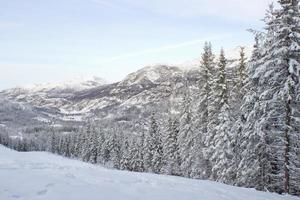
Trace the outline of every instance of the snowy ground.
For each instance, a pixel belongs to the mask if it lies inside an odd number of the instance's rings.
[[[17,199],[22,200],[35,200],[39,199],[46,200],[91,200],[95,199],[100,200],[174,200],[266,200],[300,200],[299,198],[255,191],[256,190],[233,187],[209,181],[201,181],[169,176],[126,172],[107,169],[78,161],[68,159],[47,153],[41,152],[19,153],[0,146],[0,199],[3,200]]]

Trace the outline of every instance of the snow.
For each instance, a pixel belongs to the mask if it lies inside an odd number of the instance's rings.
[[[78,122],[83,121],[84,116],[82,115],[66,115],[62,117],[60,117],[61,120],[66,121],[74,121]]]
[[[146,174],[127,172],[108,169],[74,160],[61,157],[49,153],[41,152],[15,152],[0,145],[0,200],[7,200],[17,199],[22,200],[62,200],[69,199],[76,200],[89,199],[106,200],[110,199],[115,200],[137,200],[141,199],[146,200],[157,200],[161,199],[166,200],[170,199],[191,200],[267,200],[299,200],[299,198],[290,196],[282,196],[275,194],[255,191],[254,189],[248,189],[229,186],[223,184],[207,181],[202,181],[162,175]]]
[[[50,123],[51,121],[48,119],[41,117],[35,117],[34,119],[38,120],[38,121],[46,123]]]
[[[138,84],[146,78],[147,79],[151,81],[151,82],[155,82],[156,81],[160,78],[161,74],[160,69],[159,71],[160,66],[154,65],[156,66],[148,66],[141,69],[136,72],[129,74],[124,80],[129,83],[132,84]]]
[[[149,69],[148,67],[144,75],[144,76],[148,78],[148,80],[151,80],[149,81],[154,82],[160,78],[160,76],[159,72],[154,71],[151,67]]]
[[[62,90],[66,89],[81,90],[93,88],[98,86],[106,84],[106,82],[104,79],[97,77],[76,77],[76,78],[64,82],[52,83],[42,84],[28,85],[23,88],[26,89],[33,93],[35,92],[48,91],[55,89],[59,89]]]

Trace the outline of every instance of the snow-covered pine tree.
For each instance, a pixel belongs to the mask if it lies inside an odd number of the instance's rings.
[[[136,153],[137,154],[133,154],[133,162],[136,162],[131,164],[133,165],[131,166],[138,166],[133,168],[137,168],[136,171],[142,172],[146,171],[145,162],[145,157],[147,149],[145,147],[145,135],[144,131],[142,131],[139,138],[136,139],[135,143],[136,145],[132,146],[136,148],[136,151],[133,148],[133,152],[136,152]]]
[[[148,172],[153,172],[153,162],[152,162],[154,155],[155,147],[156,149],[154,138],[156,136],[154,136],[158,131],[158,127],[155,118],[154,113],[151,113],[150,120],[150,124],[149,129],[145,137],[145,141],[144,145],[145,151],[144,161],[145,165],[145,170]]]
[[[179,127],[179,123],[175,115],[174,117],[170,111],[169,114],[169,118],[166,133],[165,139],[163,145],[163,151],[164,167],[163,172],[169,175],[179,175],[180,173],[180,159],[179,154],[178,139]]]
[[[198,134],[194,134],[193,137],[193,141],[194,145],[191,148],[192,163],[191,164],[191,172],[190,177],[196,179],[208,179],[211,173],[211,161],[210,163],[209,159],[205,158],[204,153],[204,146],[202,138],[202,136]]]
[[[240,54],[239,58],[239,62],[237,70],[237,85],[238,91],[240,96],[243,96],[243,90],[246,78],[247,78],[246,67],[247,57],[246,59],[245,52],[245,47],[240,47],[240,50],[239,54]]]
[[[124,137],[126,138],[123,138],[121,149],[122,154],[121,156],[120,165],[120,169],[123,170],[129,170],[129,171],[131,170],[131,166],[130,163],[131,165],[130,159],[131,161],[131,149],[128,137]]]
[[[187,177],[191,177],[192,165],[192,148],[194,145],[194,136],[192,118],[191,103],[192,99],[191,98],[188,80],[185,80],[183,102],[182,109],[179,121],[178,146],[179,144],[179,153],[181,161],[181,175]]]
[[[95,128],[93,128],[93,130],[91,134],[90,133],[89,144],[90,144],[89,149],[90,155],[89,162],[94,163],[92,164],[96,164],[97,163],[98,153],[98,149],[99,143],[97,142],[99,142],[97,138],[97,134],[95,130]]]
[[[120,167],[121,153],[121,143],[120,139],[122,138],[118,137],[118,136],[122,135],[121,134],[117,128],[114,128],[112,133],[109,134],[109,136],[110,136],[108,140],[109,145],[108,146],[110,154],[110,159],[112,166],[113,167],[117,169],[121,168]]]
[[[245,87],[247,91],[244,99],[245,103],[241,106],[244,113],[246,120],[243,127],[241,141],[241,146],[244,150],[242,154],[242,159],[239,165],[237,176],[237,184],[248,187],[254,187],[260,190],[270,190],[274,191],[274,187],[272,181],[272,174],[277,167],[274,164],[274,158],[271,149],[272,134],[267,134],[266,125],[267,114],[265,101],[262,101],[262,93],[268,84],[262,84],[260,81],[261,74],[264,70],[265,56],[270,48],[270,46],[273,42],[273,38],[275,33],[274,12],[274,6],[271,4],[264,20],[267,25],[266,29],[267,31],[262,41],[259,42],[259,35],[256,35],[256,42],[250,63],[247,70],[248,76]]]
[[[97,138],[98,142],[97,149],[97,163],[105,164],[104,163],[104,157],[103,153],[104,153],[102,150],[103,147],[105,142],[104,132],[102,131],[102,127],[98,127],[97,132]]]
[[[300,160],[299,156],[300,114],[299,90],[300,86],[300,23],[299,0],[279,0],[281,7],[275,14],[276,16],[275,23],[277,28],[276,29],[275,36],[270,51],[270,55],[267,55],[267,60],[271,55],[275,61],[274,65],[269,66],[266,62],[265,64],[268,69],[264,74],[264,78],[270,78],[269,83],[272,84],[269,91],[272,95],[272,99],[270,103],[272,107],[271,111],[268,116],[271,123],[271,129],[275,132],[279,132],[280,136],[279,140],[283,140],[283,144],[282,149],[284,153],[283,160],[284,166],[282,179],[284,179],[283,188],[286,193],[299,194],[300,192]]]
[[[70,145],[71,139],[70,134],[66,134],[68,135],[63,136],[63,146],[62,155],[66,157],[70,157],[71,155],[70,149]]]
[[[81,130],[80,130],[76,133],[75,138],[75,143],[74,152],[74,156],[78,158],[81,158],[82,146],[84,144],[80,143],[83,141],[83,134]]]
[[[50,142],[48,151],[50,151],[52,153],[56,153],[57,149],[57,144],[56,137],[54,132],[51,132],[50,139],[49,137]],[[4,145],[6,144],[4,143],[3,143]]]
[[[260,174],[263,178],[260,185],[271,191],[297,194],[299,190],[299,156],[298,152],[299,142],[299,118],[300,108],[298,96],[299,96],[299,76],[300,66],[299,68],[300,51],[299,4],[299,0],[280,0],[278,4],[282,7],[275,11],[268,13],[267,23],[267,35],[261,51],[261,64],[257,66],[251,78],[257,83],[258,102],[253,106],[256,120],[254,123],[254,131],[250,137],[258,134],[257,140],[260,145],[255,146],[259,153],[258,161],[259,167],[255,173]]]
[[[227,183],[232,183],[235,176],[235,167],[233,151],[233,141],[231,129],[232,129],[232,123],[228,101],[228,87],[226,75],[226,63],[227,63],[223,49],[221,51],[218,65],[216,86],[214,89],[215,102],[219,107],[218,119],[218,123],[215,129],[215,134],[211,136],[211,139],[209,144],[210,152],[212,152],[211,156],[211,160],[213,164],[212,173],[212,179]]]
[[[91,122],[89,121],[83,130],[82,143],[82,150],[81,159],[86,162],[90,162],[91,152],[90,146],[91,148],[93,141],[92,137],[92,133],[94,132]]]
[[[161,170],[163,163],[163,158],[161,135],[160,135],[158,126],[156,118],[154,113],[152,113],[150,119],[150,125],[148,133],[145,138],[145,145],[146,149],[145,156],[145,163],[146,169],[148,172],[159,173],[161,172]]]
[[[70,142],[69,146],[70,150],[70,156],[71,158],[75,158],[75,152],[76,138],[76,134],[77,136],[76,132],[72,132],[70,135]]]
[[[245,114],[241,109],[243,103],[243,99],[246,93],[246,87],[244,87],[245,82],[246,84],[247,76],[246,68],[247,66],[247,59],[245,56],[244,47],[240,47],[240,56],[238,60],[238,65],[235,71],[236,71],[232,89],[230,90],[229,91],[229,97],[228,101],[230,108],[231,112],[231,116],[234,121],[232,129],[233,148],[234,158],[234,171],[237,172],[238,167],[242,159],[241,155],[243,150],[241,147],[242,135],[242,131],[246,118],[245,119]],[[236,173],[233,178],[235,183],[236,183]]]
[[[139,172],[143,172],[144,170],[143,162],[143,158],[141,153],[141,149],[142,147],[141,143],[139,143],[137,139],[134,139],[132,143],[132,145],[130,145],[131,158],[130,161],[131,170],[134,171]]]
[[[105,132],[103,136],[104,136],[103,144],[101,148],[101,154],[100,152],[102,159],[102,164],[104,164],[104,165],[110,161],[111,159],[110,152],[112,148],[110,134],[107,132]]]
[[[211,130],[209,124],[212,120],[212,99],[213,79],[213,75],[215,66],[214,59],[214,55],[212,52],[212,47],[210,43],[205,43],[204,50],[201,61],[200,70],[200,74],[198,86],[199,86],[199,92],[196,98],[196,102],[195,103],[196,107],[196,111],[194,114],[193,132],[194,138],[194,144],[192,152],[194,157],[192,171],[193,177],[197,178],[201,178],[202,174],[206,175],[211,174],[209,167],[205,171],[199,166],[202,166],[202,162],[206,163],[207,166],[210,165],[208,158],[210,158],[212,152],[210,152],[208,144],[210,143],[212,132],[212,128]]]
[[[267,161],[268,157],[268,147],[263,133],[256,125],[261,114],[260,107],[260,103],[258,100],[259,96],[257,88],[258,86],[258,82],[257,78],[253,78],[255,73],[256,68],[261,65],[261,49],[258,37],[256,35],[255,39],[255,43],[250,61],[247,67],[247,73],[248,77],[246,80],[244,87],[244,91],[247,91],[244,98],[244,103],[241,108],[243,115],[244,113],[245,119],[242,129],[239,142],[240,149],[242,149],[241,158],[237,171],[236,184],[240,186],[253,187],[260,190],[265,190],[269,178],[268,177],[267,172],[271,170],[270,163]]]

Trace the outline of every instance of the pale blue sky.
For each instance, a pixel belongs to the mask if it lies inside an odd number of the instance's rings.
[[[260,21],[268,4],[271,0],[141,0],[0,0],[0,89],[29,84],[67,80],[79,76],[98,76],[111,81],[121,80],[126,75],[144,66],[159,63],[182,63],[199,57],[204,41],[211,41],[216,51],[222,46],[226,49],[233,48],[238,45],[251,45],[253,36],[247,32],[248,28],[261,28],[262,24]]]

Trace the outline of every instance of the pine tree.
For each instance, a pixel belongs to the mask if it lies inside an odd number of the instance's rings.
[[[98,153],[98,149],[99,143],[97,142],[99,142],[97,138],[97,134],[95,130],[95,128],[93,128],[93,132],[90,134],[89,143],[90,144],[89,149],[90,155],[89,162],[94,163],[92,164],[96,164],[97,163]]]
[[[266,22],[268,31],[263,46],[261,54],[261,64],[257,66],[251,78],[257,83],[257,92],[258,100],[254,107],[256,116],[254,127],[254,132],[250,137],[257,135],[259,136],[257,141],[262,141],[260,146],[256,146],[256,150],[260,150],[259,166],[263,166],[258,169],[257,173],[262,173],[264,179],[260,185],[264,185],[265,189],[281,193],[283,192],[296,194],[300,190],[296,180],[299,180],[299,157],[298,150],[299,141],[294,138],[299,138],[299,111],[300,107],[298,99],[299,93],[299,57],[299,35],[300,31],[299,26],[299,0],[281,0],[279,2],[281,9],[269,13]],[[262,168],[264,172],[259,172]]]
[[[178,142],[179,124],[177,119],[170,113],[169,114],[169,120],[165,141],[164,139],[163,152],[163,157],[165,161],[164,172],[165,173],[171,175],[179,175],[180,173],[180,162],[179,151]]]
[[[131,146],[130,151],[132,156],[130,162],[130,164],[132,171],[140,172],[144,172],[143,154],[142,151],[143,145],[144,144],[136,140],[134,140],[132,145]]]
[[[103,153],[104,153],[103,148],[103,147],[105,143],[105,139],[104,135],[105,135],[103,131],[102,131],[100,127],[98,130],[97,128],[97,137],[96,139],[98,140],[97,144],[98,142],[97,149],[97,163],[105,164],[104,163],[104,157],[105,157]]]
[[[194,134],[192,121],[191,102],[191,97],[189,88],[187,80],[185,82],[183,105],[179,122],[178,145],[179,143],[179,153],[181,161],[181,174],[186,177],[191,177],[192,165],[192,148],[194,145]]]
[[[101,149],[101,153],[100,153],[103,160],[102,163],[103,164],[105,165],[107,163],[111,160],[110,152],[112,148],[111,145],[112,147],[111,142],[112,144],[110,135],[107,131],[104,135],[103,145],[102,145]]]
[[[93,145],[93,141],[92,134],[94,131],[91,122],[88,122],[84,130],[83,129],[83,134],[81,140],[82,144],[81,159],[86,162],[89,162],[91,157],[91,151],[90,147]]]
[[[239,62],[237,70],[237,85],[238,91],[240,96],[244,96],[243,95],[244,84],[247,77],[246,69],[246,65],[247,59],[245,56],[245,47],[240,47],[240,52]]]
[[[52,132],[50,138],[50,152],[55,153],[59,152],[58,151],[58,143],[56,135],[54,132]]]
[[[145,165],[148,172],[159,173],[161,172],[161,169],[163,164],[163,160],[162,153],[163,155],[162,148],[162,143],[160,134],[158,129],[158,125],[154,113],[152,113],[150,119],[150,125],[148,133],[146,137],[145,145],[146,145],[145,161]]]
[[[120,137],[117,136],[121,134],[118,130],[119,129],[114,129],[112,134],[111,132],[110,135],[111,137],[108,139],[109,143],[108,147],[110,155],[110,160],[113,168],[120,169],[121,151],[121,144]]]
[[[246,70],[247,66],[247,59],[245,56],[244,47],[240,47],[240,56],[238,61],[238,65],[236,71],[236,75],[234,83],[234,85],[231,91],[229,89],[230,95],[229,99],[229,103],[231,114],[231,116],[234,121],[234,123],[232,129],[233,148],[234,160],[234,166],[232,166],[232,171],[236,172],[233,178],[236,185],[237,181],[237,171],[239,167],[239,165],[242,159],[242,153],[243,149],[241,145],[243,139],[242,132],[243,127],[246,120],[245,114],[242,110],[242,104],[244,103],[243,99],[246,94],[247,89],[245,86],[247,78],[247,74]]]
[[[271,45],[272,55],[275,60],[275,65],[268,71],[265,74],[270,80],[274,86],[269,89],[276,89],[269,92],[273,93],[273,103],[274,106],[272,112],[268,114],[270,118],[275,117],[272,121],[274,125],[274,130],[279,132],[284,142],[283,146],[284,156],[283,160],[284,166],[284,191],[287,193],[295,193],[299,194],[300,190],[299,182],[300,178],[299,144],[300,116],[299,117],[300,109],[299,97],[300,79],[300,23],[299,0],[280,0],[279,2],[282,8],[276,12],[276,18],[275,22],[277,27],[274,39],[275,42]]]
[[[211,137],[209,145],[211,154],[211,160],[213,164],[212,173],[212,179],[220,181],[227,183],[232,183],[234,178],[234,168],[233,143],[233,137],[231,133],[232,122],[231,117],[228,101],[228,87],[226,75],[226,59],[222,48],[221,52],[218,65],[218,70],[216,84],[214,91],[215,100],[214,105],[218,107],[219,112],[217,114],[217,125],[215,128],[215,132],[209,137]]]
[[[268,171],[271,171],[271,165],[268,160],[268,156],[270,152],[270,149],[267,143],[266,138],[261,130],[260,126],[257,126],[259,119],[262,114],[260,107],[259,96],[257,88],[258,88],[258,81],[255,77],[255,71],[258,66],[260,66],[262,61],[261,48],[258,37],[256,35],[254,48],[250,62],[248,65],[247,70],[248,78],[247,78],[244,86],[244,90],[247,91],[244,98],[244,103],[241,108],[242,112],[244,113],[245,119],[243,125],[239,142],[240,149],[242,149],[241,158],[237,171],[237,177],[236,184],[242,186],[251,187],[255,187],[256,189],[263,190],[267,189],[267,185],[269,181]]]
[[[131,170],[131,162],[130,164],[131,156],[131,152],[129,141],[127,137],[123,139],[122,150],[122,155],[120,163],[120,169],[123,170]]]
[[[77,137],[76,132],[72,132],[72,134],[70,136],[70,145],[69,150],[70,148],[70,156],[71,158],[75,158],[76,157],[75,154],[76,140],[76,135]]]
[[[196,110],[194,124],[194,134],[193,141],[194,139],[194,144],[192,152],[194,159],[192,170],[193,175],[192,176],[197,178],[201,178],[201,174],[205,174],[205,176],[211,174],[210,170],[210,161],[207,159],[211,157],[211,153],[209,150],[209,144],[211,139],[211,135],[213,135],[213,131],[212,118],[213,117],[212,113],[214,109],[212,105],[213,97],[212,95],[213,83],[214,66],[215,66],[214,60],[214,56],[212,52],[212,47],[210,43],[205,43],[204,50],[202,56],[200,73],[199,82],[199,93],[197,97]],[[207,167],[205,170],[201,169],[202,164],[203,161]]]

